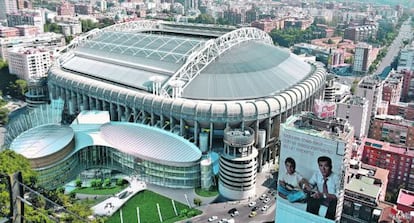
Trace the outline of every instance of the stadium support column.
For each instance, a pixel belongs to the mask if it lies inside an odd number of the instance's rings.
[[[258,139],[257,143],[258,153],[258,172],[261,172],[264,161],[263,159],[265,150],[266,148],[265,140],[266,132],[265,130],[259,130],[257,134],[257,139]]]
[[[198,134],[199,130],[198,132],[199,126],[198,121],[194,121],[194,143],[197,144],[198,142]]]
[[[103,104],[103,100],[101,100],[97,98],[96,99],[96,104],[97,110],[103,111],[102,110],[103,105],[101,104]]]
[[[116,112],[117,116],[117,119],[115,120],[122,121],[122,109],[121,105],[117,103],[116,110],[117,108]]]
[[[78,92],[74,93],[76,94],[76,99],[77,103],[76,101],[77,105],[77,110],[80,111],[84,110],[82,107],[82,101],[81,99],[82,95]]]
[[[131,113],[131,109],[129,107],[125,106],[124,117],[125,115],[125,121],[128,122],[132,119],[130,118],[132,114]]]
[[[213,142],[214,130],[214,126],[213,122],[210,122],[210,139],[209,139],[210,141],[209,146],[209,150],[211,150],[213,146]]]
[[[114,117],[116,113],[114,106],[115,107],[113,103],[111,102],[110,101],[109,107],[109,111],[111,120],[118,120]]]
[[[185,126],[184,119],[182,118],[180,118],[180,135],[183,136],[185,135]]]
[[[89,105],[88,101],[89,103],[88,96],[86,94],[82,94],[83,108],[85,110],[89,110]]]

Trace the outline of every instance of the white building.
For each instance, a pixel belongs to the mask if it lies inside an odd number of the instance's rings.
[[[397,70],[399,72],[402,70],[413,70],[414,68],[414,41],[411,45],[406,47],[400,51],[400,55],[398,63]]]
[[[51,55],[49,51],[41,49],[35,48],[21,48],[19,49],[13,49],[9,51],[9,71],[11,74],[15,74],[20,78],[25,80],[36,79],[41,78],[47,76],[47,72],[51,64]]]
[[[15,0],[0,0],[0,20],[5,20],[7,17],[7,13],[17,12],[17,1]]]
[[[101,12],[105,12],[107,9],[107,1],[103,0],[99,1],[99,8]]]
[[[358,83],[358,85],[355,94],[357,96],[359,96],[365,98],[369,101],[369,106],[368,110],[370,114],[370,117],[374,117],[377,113],[377,109],[380,105],[382,101],[382,97],[383,85],[382,80],[373,76],[368,76],[364,78]]]
[[[8,53],[11,48],[33,47],[37,47],[41,46],[42,48],[57,52],[59,51],[61,47],[65,46],[65,39],[62,34],[52,33],[43,33],[35,36],[24,36],[4,38],[0,38],[0,59],[8,61]]]
[[[372,62],[372,60],[370,57],[372,46],[366,43],[360,43],[356,46],[355,51],[353,69],[354,72],[360,72],[364,73],[368,72],[370,66]]]
[[[81,22],[77,21],[79,22],[71,23],[58,23],[58,25],[61,29],[62,34],[65,36],[70,36],[82,33],[82,27]]]
[[[337,107],[336,116],[340,118],[348,120],[351,126],[353,126],[355,131],[353,135],[357,138],[361,138],[368,135],[369,124],[370,118],[368,110],[369,108],[369,103],[367,99],[357,96],[353,96],[349,95],[342,100],[338,103],[337,102]]]
[[[329,223],[338,222],[342,211],[342,206],[344,194],[344,181],[349,164],[350,152],[353,143],[354,133],[353,129],[346,120],[333,117],[319,118],[314,113],[303,113],[290,116],[281,126],[280,140],[281,146],[280,150],[279,173],[278,179],[284,179],[287,172],[285,162],[294,162],[295,172],[299,174],[304,178],[309,180],[310,184],[315,186],[314,190],[321,192],[321,184],[319,180],[322,173],[319,166],[321,162],[327,162],[330,171],[328,177],[330,183],[324,196],[336,196],[336,199],[331,198],[324,200],[331,203],[317,206],[317,210],[309,208],[310,203],[295,202],[291,202],[281,195],[283,193],[282,186],[278,185],[279,194],[277,198],[275,222],[294,222],[309,223],[313,222],[324,223]],[[309,197],[308,202],[312,202]]]
[[[255,134],[253,128],[235,129],[226,128],[224,131],[224,150],[220,158],[219,190],[221,195],[231,200],[236,200],[247,199],[255,196],[256,190],[256,177],[258,166],[257,158],[258,154],[258,150],[254,147],[255,141]]]

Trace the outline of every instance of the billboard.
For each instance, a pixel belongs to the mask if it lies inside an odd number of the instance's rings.
[[[331,117],[335,116],[336,110],[336,104],[335,102],[331,102],[325,101],[319,99],[315,99],[314,102],[314,114],[318,116],[320,118],[324,118]]]
[[[301,222],[329,223],[334,222],[340,214],[342,208],[343,188],[342,169],[346,143],[342,141],[324,137],[318,132],[314,130],[304,130],[289,126],[285,123],[282,128],[280,136],[281,142],[278,181],[278,190],[276,216],[275,215],[276,222]]]

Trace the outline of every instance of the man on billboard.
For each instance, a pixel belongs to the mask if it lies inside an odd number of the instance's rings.
[[[285,159],[285,163],[286,173],[282,176],[280,178],[278,188],[279,196],[280,196],[285,199],[286,199],[290,202],[304,201],[306,199],[306,195],[304,191],[302,190],[302,186],[305,185],[306,181],[300,174],[296,172],[296,163],[294,159],[290,157],[289,157]]]
[[[327,211],[325,217],[326,218],[334,220],[336,211],[337,201],[337,194],[339,191],[339,183],[340,183],[338,175],[332,172],[332,159],[326,156],[321,156],[316,160],[318,161],[319,171],[315,172],[309,181],[309,184],[305,185],[306,190],[310,191],[310,194],[307,205],[307,212],[314,213],[312,214],[318,215],[321,204],[327,207]]]

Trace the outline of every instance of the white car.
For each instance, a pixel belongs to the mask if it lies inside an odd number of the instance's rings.
[[[248,206],[251,207],[255,206],[257,204],[255,203],[257,202],[253,201],[249,203]]]
[[[268,197],[262,202],[264,203],[268,203],[270,200],[270,198]]]
[[[262,200],[266,198],[268,196],[266,194],[262,194],[260,197],[260,200]]]
[[[225,218],[221,219],[218,223],[227,223],[229,221]]]
[[[239,211],[236,210],[235,212],[231,213],[231,216],[234,217],[239,215]]]
[[[212,222],[218,219],[218,217],[216,216],[212,216],[207,220],[210,222]]]
[[[270,207],[267,205],[266,205],[262,207],[261,210],[262,211],[264,212],[268,210],[267,209]]]

